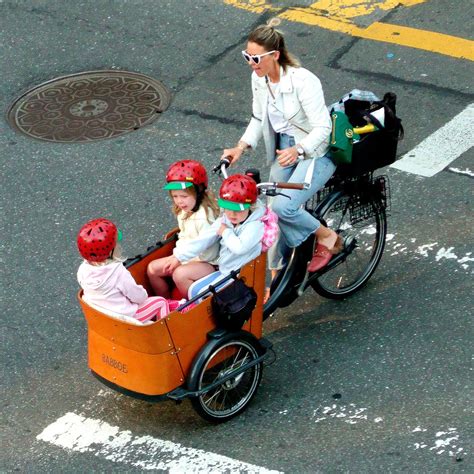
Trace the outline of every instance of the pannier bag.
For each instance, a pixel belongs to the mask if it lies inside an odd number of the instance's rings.
[[[358,136],[354,134],[352,145],[352,154],[349,162],[338,162],[338,173],[354,176],[370,172],[393,163],[396,159],[398,141],[403,138],[403,128],[400,120],[396,115],[396,95],[391,92],[387,92],[381,101],[373,92],[354,90],[342,98],[338,103],[331,106],[331,112],[342,112],[346,114],[350,123],[354,127],[362,127],[372,123],[375,127],[375,131]]]
[[[237,331],[241,329],[243,325],[250,317],[256,305],[257,299],[257,295],[253,288],[249,287],[241,279],[237,279],[221,290],[217,292],[213,286],[209,286],[213,295],[212,300],[212,305],[213,315],[217,326],[232,331]]]

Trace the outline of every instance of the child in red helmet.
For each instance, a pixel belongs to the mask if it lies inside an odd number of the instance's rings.
[[[262,239],[264,232],[264,224],[261,220],[265,213],[265,206],[257,198],[258,193],[256,182],[249,176],[237,174],[224,180],[220,188],[218,204],[224,211],[223,215],[216,220],[213,225],[185,247],[181,248],[175,248],[172,257],[176,264],[187,262],[203,251],[220,242],[220,249],[218,261],[219,270],[204,277],[195,277],[194,282],[190,282],[188,290],[188,297],[191,298],[207,287],[232,271],[240,268],[258,256],[262,251]]]
[[[168,190],[173,201],[173,211],[177,218],[179,230],[176,249],[183,249],[210,227],[218,215],[219,211],[215,198],[208,189],[208,179],[206,170],[200,162],[188,159],[179,161],[171,165],[166,176],[167,183],[164,188]],[[169,277],[171,277],[182,295],[186,295],[188,286],[196,279],[203,277],[215,271],[219,249],[218,242],[198,254],[185,265],[181,266],[179,262],[172,258],[166,257],[154,260],[147,266],[147,275],[156,294],[170,299]]]
[[[80,230],[77,237],[78,250],[84,259],[77,272],[77,279],[83,291],[83,298],[85,302],[108,314],[130,322],[143,323],[164,317],[169,313],[168,302],[162,297],[149,297],[145,289],[136,283],[129,271],[124,266],[120,254],[118,243],[121,239],[121,234],[113,222],[107,219],[100,218],[87,222]]]

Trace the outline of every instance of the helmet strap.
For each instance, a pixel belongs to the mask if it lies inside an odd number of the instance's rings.
[[[192,208],[192,212],[197,212],[199,209],[202,203],[205,193],[205,188],[201,185],[193,185],[195,189],[196,193],[196,203],[194,207]]]

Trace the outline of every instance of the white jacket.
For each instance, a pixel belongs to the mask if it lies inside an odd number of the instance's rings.
[[[147,292],[142,286],[137,284],[131,274],[124,266],[122,262],[115,262],[99,266],[92,265],[85,261],[80,265],[77,274],[77,279],[84,292],[82,297],[87,303],[91,303],[107,310],[127,316],[134,316],[140,304],[144,302],[148,297]]]
[[[301,145],[305,151],[306,157],[315,158],[324,156],[328,149],[331,130],[331,121],[329,112],[325,104],[324,95],[320,81],[315,75],[305,68],[297,68],[288,66],[286,72],[280,67],[280,91],[281,97],[275,105],[283,114],[295,130],[294,134],[296,143]],[[254,148],[263,134],[267,158],[267,164],[271,164],[275,158],[275,135],[269,120],[267,110],[269,92],[266,82],[266,77],[258,77],[254,71],[252,74],[253,114],[248,126],[241,140]]]
[[[257,206],[250,214],[248,218],[242,224],[235,226],[227,220],[225,214],[218,218],[210,228],[200,234],[199,238],[192,241],[183,249],[174,249],[173,254],[182,263],[190,260],[203,251],[216,243],[220,241],[220,250],[218,262],[219,270],[224,275],[230,273],[230,271],[238,269],[258,256],[262,250],[262,239],[264,231],[264,225],[261,219],[265,212],[265,206],[259,201],[257,201]],[[228,228],[223,233],[221,237],[216,233],[222,223],[226,224]]]

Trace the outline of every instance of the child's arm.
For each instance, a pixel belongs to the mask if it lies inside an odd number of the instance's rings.
[[[189,242],[186,248],[174,248],[173,253],[174,257],[180,262],[186,262],[199,255],[208,248],[218,241],[220,237],[217,233],[217,231],[220,226],[221,220],[217,219],[212,225],[204,230],[199,236],[199,237]]]
[[[147,292],[143,286],[137,284],[134,279],[130,272],[123,266],[123,270],[120,275],[117,281],[117,285],[119,290],[133,303],[140,304],[144,302],[148,297]]]
[[[235,234],[232,228],[228,227],[221,229],[221,233],[222,239],[226,246],[234,253],[238,255],[244,255],[254,248],[256,244],[262,240],[264,229],[264,225],[260,220],[248,223],[239,235]]]

